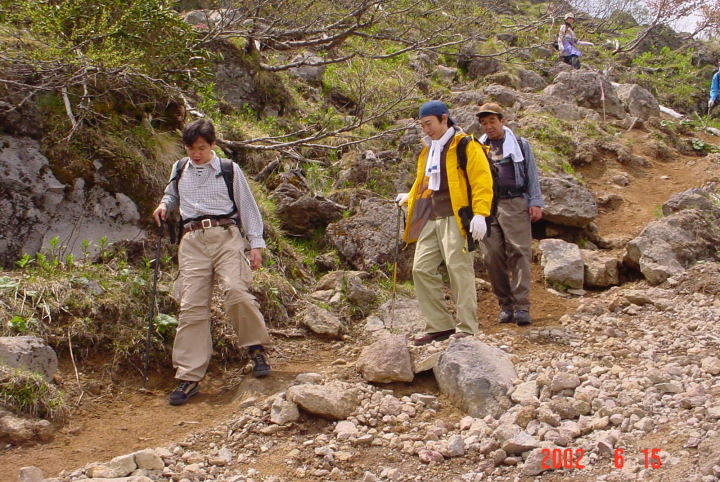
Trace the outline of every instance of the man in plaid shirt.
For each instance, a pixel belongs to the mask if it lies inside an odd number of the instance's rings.
[[[184,127],[182,138],[188,157],[175,163],[162,200],[152,215],[158,224],[166,219],[168,213],[179,208],[184,230],[178,253],[180,306],[179,324],[175,338],[172,358],[179,384],[169,397],[170,405],[182,405],[199,392],[199,381],[204,377],[212,352],[212,343],[209,320],[213,278],[218,278],[225,289],[225,310],[242,346],[248,347],[253,366],[253,376],[260,377],[268,375],[271,371],[263,346],[270,341],[262,314],[254,297],[249,291],[253,270],[258,269],[262,262],[261,250],[265,247],[262,218],[249,186],[239,166],[232,162],[232,198],[222,170],[223,161],[214,152],[216,136],[213,124],[203,118]],[[246,242],[240,231],[238,221],[244,227],[250,247],[250,260],[245,255]]]

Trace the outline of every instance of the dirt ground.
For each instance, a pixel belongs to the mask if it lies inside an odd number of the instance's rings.
[[[138,373],[129,373],[126,380],[115,384],[112,394],[86,394],[67,422],[57,433],[52,443],[30,447],[6,447],[0,450],[0,466],[5,474],[15,474],[20,467],[33,465],[41,468],[47,476],[57,475],[61,470],[73,470],[93,461],[106,460],[118,455],[145,448],[162,446],[185,438],[190,433],[211,427],[232,416],[242,401],[255,395],[269,395],[287,386],[299,372],[323,371],[338,358],[337,343],[310,338],[296,339],[279,338],[273,356],[274,373],[265,380],[255,380],[242,374],[242,366],[225,371],[214,366],[202,386],[202,392],[190,403],[179,408],[167,405],[166,396],[173,387],[172,374],[169,370],[151,380],[148,394],[138,390],[140,379]],[[673,194],[717,178],[720,166],[703,157],[678,156],[669,162],[651,161],[653,166],[646,168],[630,168],[613,161],[595,164],[578,170],[594,193],[616,192],[626,199],[616,211],[602,212],[597,221],[601,235],[612,234],[633,237],[650,221],[657,218],[659,206]],[[580,298],[563,298],[544,290],[539,266],[535,265],[532,295],[534,326],[556,326],[560,317],[576,307]],[[480,322],[484,331],[496,333],[504,330],[515,335],[514,350],[521,353],[526,350],[568,350],[567,346],[535,345],[522,335],[524,329],[513,325],[498,325],[495,321],[498,309],[494,296],[488,291],[479,291],[478,296]],[[420,377],[413,385],[396,384],[393,388],[401,394],[417,391],[437,393],[432,377]],[[625,135],[632,142],[634,154],[647,156],[650,135],[642,131],[633,131]],[[267,470],[266,476],[285,469],[276,450],[258,460],[258,464]],[[628,172],[631,180],[629,186],[622,188],[609,183],[608,169]],[[72,366],[66,360],[61,367],[62,377],[74,377]],[[560,475],[547,474],[546,480],[560,480]],[[706,140],[715,144],[720,140],[710,136]],[[572,474],[573,479],[582,480],[581,474]],[[378,460],[382,460],[384,453],[377,451]],[[451,418],[459,417],[459,413],[447,414]]]

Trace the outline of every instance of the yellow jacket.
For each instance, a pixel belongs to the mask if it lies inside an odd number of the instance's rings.
[[[467,174],[470,179],[470,183],[472,195],[472,213],[488,217],[490,213],[493,194],[493,182],[485,152],[479,143],[470,141],[467,145]],[[460,209],[469,205],[467,186],[467,179],[465,173],[458,165],[457,151],[458,141],[469,134],[457,132],[451,140],[446,155],[446,169],[451,203],[455,219],[459,229],[463,236],[467,236],[459,214]],[[418,157],[416,177],[408,197],[408,215],[403,240],[408,243],[416,242],[419,234],[413,225],[414,208],[418,199],[429,197],[432,192],[427,189],[429,179],[425,174],[425,166],[429,146],[425,145]]]

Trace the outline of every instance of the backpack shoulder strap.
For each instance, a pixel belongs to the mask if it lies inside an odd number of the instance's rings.
[[[231,159],[220,158],[221,167],[221,171],[224,181],[226,185],[229,197],[233,205],[234,212],[238,212],[237,206],[234,197],[234,163]]]

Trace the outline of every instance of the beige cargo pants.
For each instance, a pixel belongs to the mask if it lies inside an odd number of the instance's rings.
[[[416,295],[422,312],[426,319],[427,333],[433,333],[453,329],[457,331],[475,334],[479,329],[476,315],[477,301],[472,253],[466,250],[466,240],[462,235],[453,216],[433,220],[428,220],[418,239],[415,252],[412,272]],[[438,269],[442,261],[446,265],[451,287],[454,294],[457,311],[457,323],[446,307],[443,291],[443,281]]]
[[[264,320],[255,297],[248,291],[253,277],[250,266],[244,254],[245,242],[236,226],[218,226],[189,232],[183,236],[179,249],[179,284],[176,288],[180,296],[180,315],[173,348],[172,358],[177,380],[198,381],[204,377],[212,354],[212,343],[210,327],[210,306],[214,279],[218,278],[225,291],[225,309],[227,317],[233,326],[241,346],[265,344],[270,342]]]

